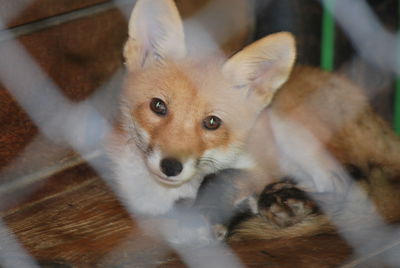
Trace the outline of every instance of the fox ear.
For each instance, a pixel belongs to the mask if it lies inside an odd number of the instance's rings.
[[[223,72],[232,79],[238,88],[246,88],[250,90],[249,94],[255,97],[262,102],[263,108],[271,102],[272,98],[279,88],[287,81],[295,60],[296,51],[294,38],[291,33],[281,32],[267,36],[246,47],[242,50],[230,58],[223,66]]]
[[[138,0],[132,12],[129,22],[129,38],[124,48],[124,56],[128,69],[134,69],[142,67],[154,61],[162,62],[164,58],[176,59],[184,56],[186,53],[182,21],[173,0]]]

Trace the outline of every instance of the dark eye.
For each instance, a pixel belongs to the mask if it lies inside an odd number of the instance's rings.
[[[222,120],[219,117],[215,116],[207,116],[203,121],[203,127],[208,130],[214,130],[218,129],[221,125],[222,124]]]
[[[164,101],[158,98],[153,98],[150,103],[150,108],[152,111],[158,115],[165,116],[167,113],[167,107]]]

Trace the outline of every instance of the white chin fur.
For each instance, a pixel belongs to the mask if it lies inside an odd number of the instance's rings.
[[[158,178],[150,172],[143,160],[141,152],[134,150],[128,146],[120,147],[120,153],[111,155],[114,163],[114,171],[116,183],[115,191],[131,212],[136,213],[152,215],[158,215],[163,214],[172,209],[175,202],[180,199],[185,198],[195,198],[199,186],[203,177],[202,176],[194,177],[189,181],[185,183],[177,185],[168,185],[160,183]]]

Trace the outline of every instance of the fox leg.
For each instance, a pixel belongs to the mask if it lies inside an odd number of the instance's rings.
[[[333,210],[340,208],[342,204],[326,204],[326,201],[324,197],[328,193],[308,193],[297,186],[296,180],[289,177],[284,177],[277,182],[268,184],[257,198],[256,214],[273,226],[278,227],[288,227],[300,222],[309,217],[313,217],[322,214],[318,204],[323,205],[325,209],[329,208]],[[351,164],[345,165],[345,169],[351,179],[355,182],[363,183],[367,179],[367,175],[358,166]]]
[[[263,190],[260,195],[252,194],[244,196],[236,186],[236,180],[245,180],[247,176],[250,176],[246,171],[237,169],[227,169],[208,176],[199,191],[197,199],[194,206],[209,221],[214,237],[218,240],[224,240],[232,232],[234,232],[237,226],[251,218],[255,217],[259,217],[267,222],[272,226],[283,228],[288,227],[302,221],[309,216],[314,216],[320,213],[316,204],[306,193],[296,186],[294,180],[283,178],[277,182],[269,184]]]
[[[194,206],[194,208],[206,217],[212,227],[214,235],[217,240],[224,240],[227,236],[229,227],[234,219],[239,215],[243,218],[243,215],[253,215],[252,210],[249,206],[250,197],[238,200],[239,190],[236,185],[235,181],[238,180],[245,179],[248,175],[246,171],[237,169],[226,169],[207,176],[200,188]]]
[[[199,191],[194,207],[209,221],[214,237],[218,240],[223,240],[228,236],[231,231],[235,230],[236,226],[252,217],[259,216],[273,225],[281,227],[286,227],[296,223],[307,217],[310,214],[317,212],[317,207],[313,201],[301,190],[295,185],[294,181],[285,178],[275,183],[269,184],[265,187],[261,194],[251,193],[244,194],[242,189],[238,188],[236,182],[249,179],[250,174],[244,170],[234,169],[226,169],[214,174],[207,176]]]
[[[244,170],[234,169],[227,169],[208,176],[201,187],[196,201],[194,207],[208,220],[215,239],[220,240],[224,240],[232,235],[235,236],[242,228],[244,223],[257,219],[265,223],[262,225],[268,225],[264,232],[273,232],[275,236],[279,236],[280,230],[296,225],[301,222],[309,220],[314,221],[323,216],[317,205],[306,192],[302,190],[296,185],[295,180],[285,177],[278,180],[274,183],[268,184],[258,195],[253,193],[246,196],[237,187],[236,180],[246,180],[250,174]]]

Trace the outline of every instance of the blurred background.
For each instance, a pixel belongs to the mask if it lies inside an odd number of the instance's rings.
[[[298,63],[319,66],[321,65],[321,48],[323,32],[328,30],[323,25],[323,19],[324,13],[321,1],[309,0],[302,1],[292,0],[284,0],[282,1],[258,1],[257,16],[255,38],[260,38],[270,33],[283,30],[292,32],[297,36],[298,54]],[[384,61],[380,63],[375,62],[373,63],[358,53],[349,36],[342,25],[335,22],[334,28],[333,55],[333,69],[345,74],[352,80],[361,86],[366,89],[372,103],[376,110],[389,122],[393,122],[393,111],[395,86],[394,72],[388,72]],[[392,0],[374,0],[347,2],[349,11],[351,6],[355,7],[360,2],[367,4],[375,20],[382,24],[383,29],[395,34],[399,25],[398,20],[399,13],[398,1]],[[379,38],[376,31],[374,35],[369,33],[366,37],[366,43],[370,42],[373,43],[374,39]],[[353,14],[349,20],[356,23],[358,19],[363,19],[357,14]],[[373,54],[377,53],[378,48],[371,49],[369,53]],[[346,1],[338,0],[337,3],[345,3]],[[396,58],[396,52],[393,52],[393,57]],[[364,29],[366,34],[369,31]],[[368,28],[369,24],[364,26]]]

